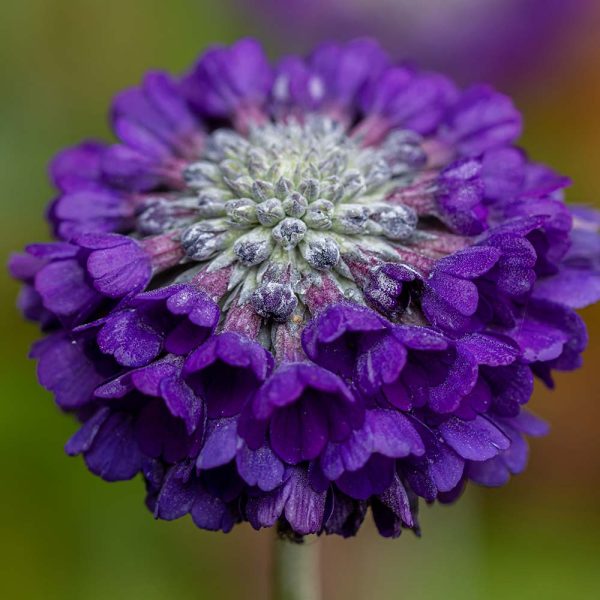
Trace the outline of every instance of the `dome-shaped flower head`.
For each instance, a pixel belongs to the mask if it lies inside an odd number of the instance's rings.
[[[199,528],[227,531],[242,521],[256,528],[276,526],[292,535],[323,534],[355,535],[370,510],[381,535],[397,537],[405,527],[418,532],[418,501],[455,501],[468,482],[499,486],[526,467],[527,437],[545,434],[545,425],[525,410],[536,376],[552,386],[552,371],[577,369],[587,340],[585,326],[575,310],[600,299],[598,215],[590,209],[568,207],[563,198],[564,178],[531,161],[517,146],[522,117],[508,98],[483,85],[464,90],[442,75],[394,65],[374,40],[322,45],[307,57],[288,57],[271,66],[257,41],[244,40],[229,48],[213,47],[181,78],[154,72],[116,98],[111,114],[118,144],[87,142],[61,152],[50,167],[58,193],[48,214],[56,241],[31,245],[10,260],[10,271],[24,285],[19,303],[26,317],[39,323],[46,336],[32,348],[41,384],[54,393],[59,408],[75,415],[81,426],[67,444],[67,453],[82,456],[91,471],[109,481],[144,477],[148,506],[158,519],[175,519],[189,513]]]

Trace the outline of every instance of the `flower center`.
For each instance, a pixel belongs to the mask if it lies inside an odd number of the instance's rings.
[[[332,278],[345,296],[361,296],[345,258],[371,252],[393,261],[399,260],[394,244],[407,243],[415,234],[418,219],[412,208],[384,201],[386,196],[404,180],[408,183],[425,161],[419,135],[403,131],[394,132],[378,147],[362,147],[339,123],[324,117],[312,117],[303,122],[272,123],[252,128],[246,138],[231,129],[219,129],[209,136],[202,159],[191,164],[183,172],[187,190],[176,199],[155,201],[140,217],[142,230],[157,233],[161,223],[181,227],[181,243],[190,261],[209,262],[207,271],[235,265],[237,275],[234,279],[244,287],[244,297],[250,296],[258,313],[282,321],[290,318],[297,305],[297,295],[301,296],[309,285],[319,284],[324,274]]]

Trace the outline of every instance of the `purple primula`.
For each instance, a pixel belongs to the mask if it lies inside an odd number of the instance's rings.
[[[87,142],[61,152],[50,167],[58,193],[47,212],[57,241],[31,245],[9,262],[12,275],[24,283],[18,306],[48,334],[32,348],[40,381],[63,410],[74,414],[82,426],[66,445],[69,455],[81,454],[91,471],[109,481],[144,477],[148,506],[157,518],[172,520],[189,513],[199,528],[227,531],[244,520],[256,528],[276,526],[291,537],[319,534],[355,535],[370,508],[380,535],[396,538],[405,527],[418,533],[418,500],[453,502],[469,482],[499,486],[526,467],[527,437],[545,434],[545,426],[525,410],[536,376],[553,386],[552,371],[577,369],[587,340],[585,326],[575,311],[600,299],[600,217],[590,209],[566,206],[562,193],[569,180],[530,160],[516,145],[522,120],[509,98],[484,85],[462,91],[444,76],[394,64],[373,40],[323,44],[306,58],[288,57],[272,67],[257,42],[244,39],[230,48],[212,48],[182,79],[155,72],[116,98],[110,115],[119,144]]]

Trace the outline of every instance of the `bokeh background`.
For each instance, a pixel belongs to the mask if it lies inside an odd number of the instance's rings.
[[[1,374],[0,435],[0,597],[15,599],[72,600],[170,599],[267,599],[271,532],[256,533],[244,525],[227,536],[198,531],[188,519],[173,523],[155,522],[144,508],[142,481],[107,485],[87,472],[79,460],[66,458],[61,448],[76,426],[57,411],[48,394],[35,383],[34,366],[25,356],[36,335],[34,327],[21,322],[14,305],[17,288],[0,269]],[[397,542],[379,539],[370,524],[353,540],[321,540],[326,600],[449,599],[600,598],[600,432],[600,306],[584,311],[591,337],[583,370],[557,377],[557,390],[551,393],[538,386],[532,406],[553,425],[550,437],[534,441],[529,470],[501,490],[470,489],[458,506],[425,508],[422,515],[424,535],[420,541],[405,533]],[[9,253],[32,240],[49,239],[41,215],[52,194],[45,171],[48,158],[61,147],[90,136],[107,137],[106,110],[113,93],[133,83],[150,67],[182,71],[208,43],[231,41],[248,33],[260,35],[271,53],[286,51],[285,38],[256,7],[246,11],[243,0],[3,0],[0,8],[0,254],[3,265]],[[600,6],[591,1],[587,15],[569,26],[568,35],[550,37],[542,66],[512,79],[504,74],[500,86],[513,94],[526,119],[524,146],[531,154],[574,178],[568,199],[600,207]]]

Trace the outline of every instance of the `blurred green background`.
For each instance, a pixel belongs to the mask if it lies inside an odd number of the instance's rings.
[[[267,598],[271,532],[256,533],[244,525],[227,536],[198,531],[188,519],[173,523],[155,522],[144,507],[141,481],[109,485],[90,475],[79,459],[68,459],[61,449],[75,425],[59,413],[48,394],[36,385],[34,366],[25,356],[36,335],[35,327],[22,323],[13,306],[18,288],[1,269],[0,317],[2,326],[0,366],[3,392],[0,421],[0,596],[4,598],[82,600],[237,598]],[[600,381],[596,366],[600,358],[600,307],[585,310],[592,340],[585,357],[585,367],[577,373],[558,377],[558,391],[537,390],[532,406],[552,423],[552,435],[534,442],[530,470],[501,490],[471,489],[455,507],[423,508],[423,537],[420,541],[407,534],[397,541],[380,540],[369,524],[354,540],[322,539],[326,600],[393,599],[600,598],[599,557],[600,505]],[[249,32],[245,17],[224,0],[3,0],[0,10],[0,180],[2,184],[0,253],[3,264],[10,252],[33,240],[45,240],[49,236],[41,215],[52,193],[45,176],[47,160],[55,151],[84,137],[107,137],[106,110],[113,93],[137,81],[148,68],[184,69],[208,43],[230,41]],[[574,177],[568,199],[600,206],[598,159],[600,144],[600,59],[597,18],[582,26],[568,53],[540,79],[535,77],[512,91],[526,118],[525,147],[537,158]],[[283,50],[264,39],[270,51]]]

